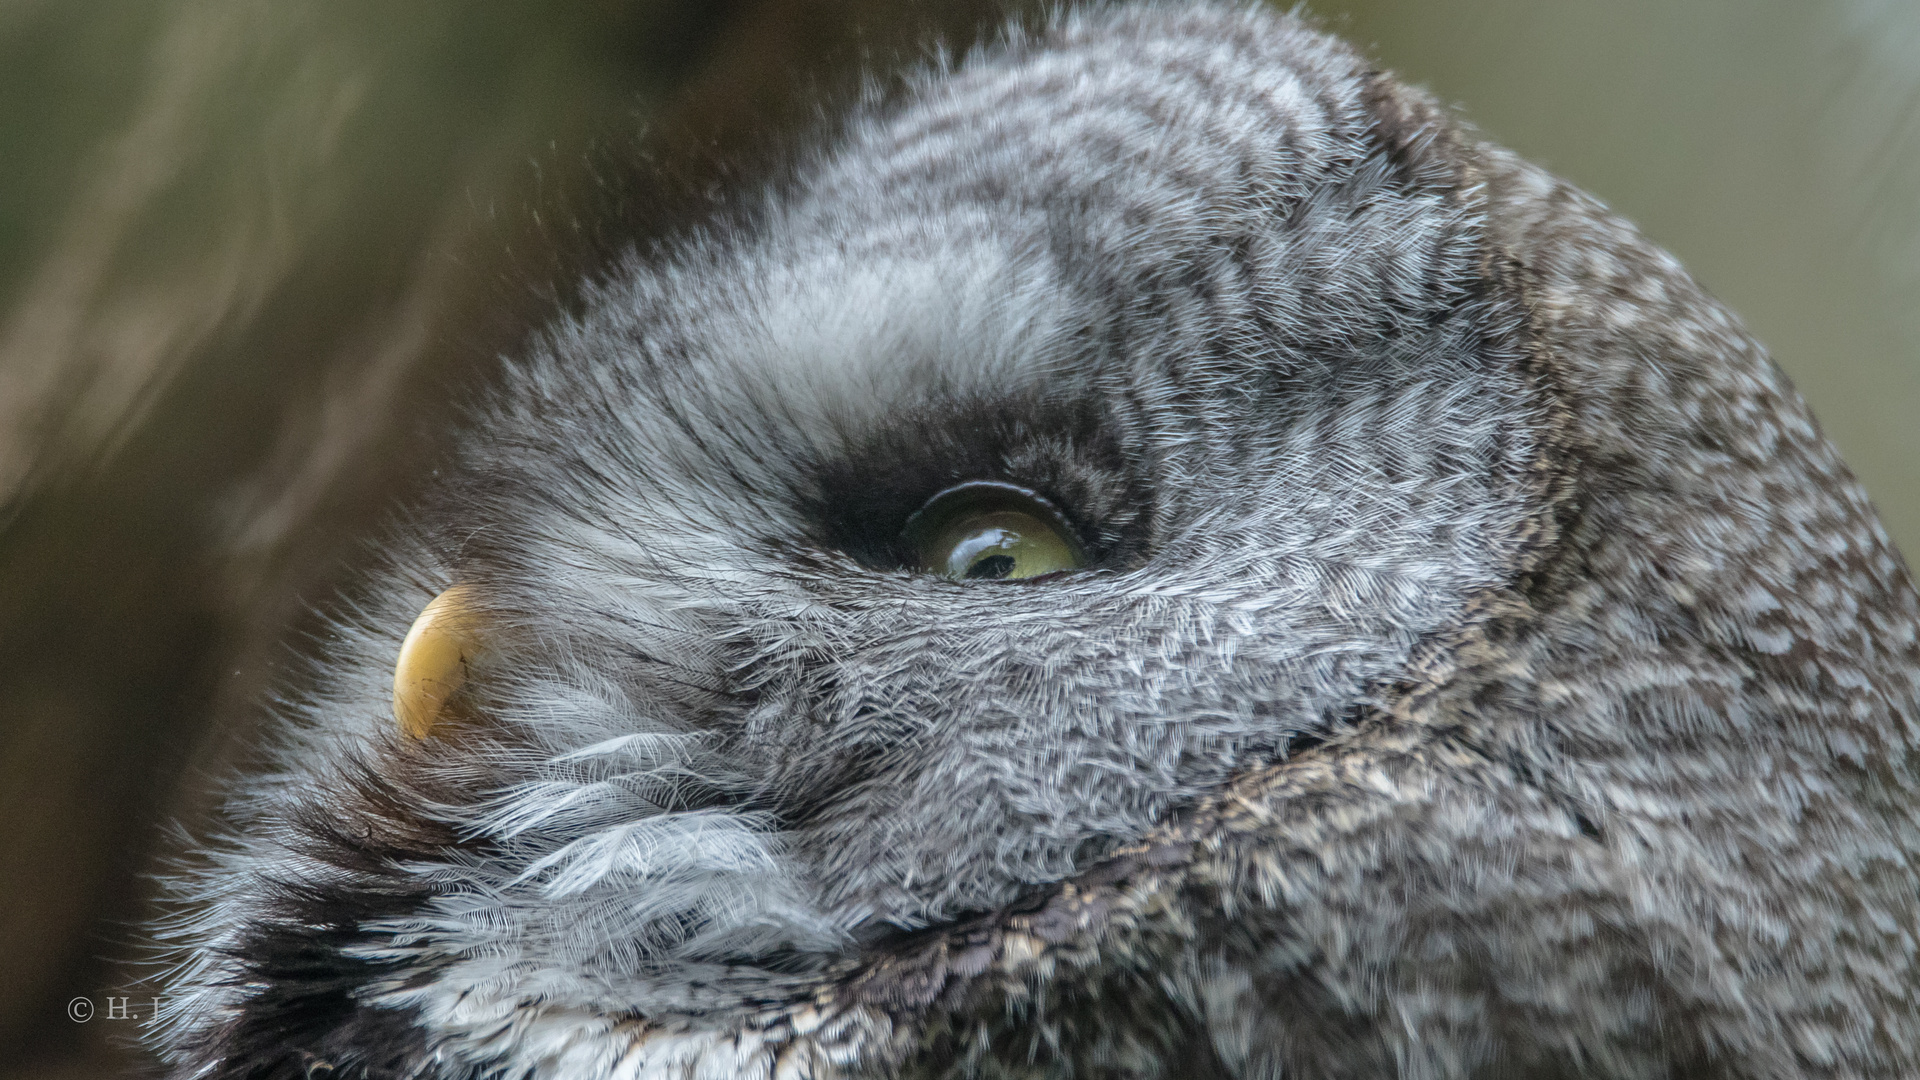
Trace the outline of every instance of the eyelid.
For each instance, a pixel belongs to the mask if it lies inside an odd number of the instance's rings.
[[[1016,504],[1023,502],[1029,503],[1043,510],[1068,538],[1078,544],[1079,537],[1060,508],[1051,500],[1037,492],[1019,485],[1000,481],[970,480],[944,488],[927,498],[920,508],[908,517],[901,531],[903,536],[910,536],[924,521],[929,510],[934,510],[963,496],[975,494],[1006,499],[1018,509],[1026,509]]]

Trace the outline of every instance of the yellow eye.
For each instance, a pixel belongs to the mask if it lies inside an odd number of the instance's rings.
[[[908,520],[903,535],[922,569],[954,579],[1015,580],[1086,566],[1086,557],[1059,513],[1040,495],[1012,485],[989,482],[971,482],[940,492]]]

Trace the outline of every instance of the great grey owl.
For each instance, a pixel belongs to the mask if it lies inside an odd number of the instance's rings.
[[[1087,9],[925,73],[897,98],[869,103],[758,203],[598,279],[581,314],[551,324],[478,409],[429,499],[400,520],[366,584],[345,599],[263,770],[234,787],[229,830],[177,884],[162,1049],[181,1077],[576,1078],[919,1076],[1742,1078],[1920,1076],[1919,612],[1909,575],[1854,481],[1760,346],[1673,261],[1593,200],[1490,144],[1335,40],[1263,8],[1152,5]]]

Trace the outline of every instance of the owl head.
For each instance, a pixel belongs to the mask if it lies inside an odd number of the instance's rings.
[[[852,116],[760,200],[589,282],[581,311],[548,325],[473,410],[429,496],[401,517],[283,702],[269,765],[233,783],[228,827],[179,881],[164,1049],[183,1077],[666,1077],[883,1075],[1376,1076],[1896,1076],[1915,1064],[1916,821],[1911,753],[1920,700],[1915,592],[1864,497],[1762,349],[1668,257],[1588,198],[1496,148],[1332,38],[1264,9],[1169,5],[1091,9],[933,70]]]

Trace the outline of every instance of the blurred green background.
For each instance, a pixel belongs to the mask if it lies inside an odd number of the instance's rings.
[[[137,1020],[109,1019],[107,997],[137,994],[133,944],[167,822],[204,813],[206,782],[247,745],[261,700],[305,619],[383,512],[420,481],[450,399],[624,241],[654,237],[753,182],[817,121],[818,105],[923,57],[934,39],[964,48],[1020,7],[1016,0],[708,0],[0,0],[0,821],[0,1076],[95,1077],[137,1070]],[[1488,134],[1581,184],[1635,220],[1745,317],[1811,401],[1907,549],[1920,541],[1920,11],[1908,0],[1320,0],[1312,13],[1460,110]],[[97,1006],[86,1024],[66,1015],[77,996]]]

